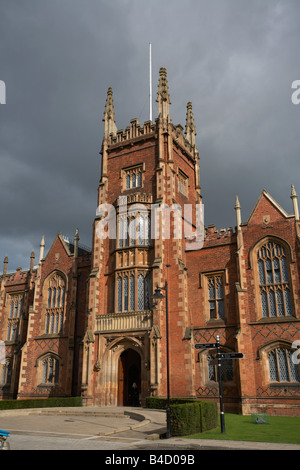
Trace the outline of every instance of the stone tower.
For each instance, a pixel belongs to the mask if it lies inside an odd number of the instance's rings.
[[[92,268],[89,280],[88,309],[88,327],[84,338],[83,379],[82,391],[86,404],[115,405],[128,405],[132,403],[131,390],[133,382],[137,384],[141,404],[148,395],[166,395],[166,329],[165,300],[153,305],[152,295],[156,286],[162,286],[168,281],[171,393],[175,396],[188,396],[192,394],[193,386],[190,344],[182,341],[189,323],[187,301],[187,277],[185,263],[185,249],[184,228],[192,233],[195,222],[195,205],[201,203],[199,176],[198,153],[195,141],[195,128],[191,102],[187,103],[186,125],[185,134],[181,125],[175,126],[172,122],[169,109],[170,103],[166,68],[160,68],[157,94],[158,116],[155,122],[147,121],[143,125],[135,118],[124,131],[116,128],[112,88],[108,89],[104,115],[104,134],[101,152],[102,156],[102,170],[98,193],[98,209],[94,224]],[[183,223],[183,214],[173,209],[183,208],[185,204],[190,206],[186,228]],[[182,230],[178,237],[177,230],[181,224]]]

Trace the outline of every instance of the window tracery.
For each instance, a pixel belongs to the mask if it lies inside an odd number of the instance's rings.
[[[289,279],[289,274],[288,261],[285,248],[281,245],[272,241],[268,241],[257,250],[257,259],[259,283],[259,289],[261,302],[262,314],[263,318],[271,318],[289,316],[293,315],[291,291]]]
[[[66,284],[64,279],[59,273],[55,273],[48,282],[48,287],[47,292],[48,292],[46,312],[45,331],[46,334],[57,334],[62,333],[64,320],[65,300]]]

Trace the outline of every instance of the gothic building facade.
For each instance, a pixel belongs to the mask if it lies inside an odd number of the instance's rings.
[[[243,223],[238,197],[235,202],[236,228],[217,230],[215,226],[207,226],[198,241],[198,216],[202,206],[198,152],[192,105],[187,103],[186,127],[172,124],[170,113],[170,98],[165,68],[160,68],[157,95],[158,119],[141,124],[134,118],[125,130],[118,130],[115,121],[112,89],[108,90],[104,116],[104,134],[101,152],[102,158],[96,217],[94,221],[92,251],[80,246],[78,230],[72,242],[59,233],[47,253],[42,239],[38,264],[31,253],[30,270],[8,273],[6,257],[0,283],[0,339],[5,350],[0,366],[0,395],[2,399],[60,396],[81,396],[85,405],[113,406],[133,404],[132,384],[136,384],[139,404],[144,405],[147,396],[167,396],[167,337],[169,350],[170,393],[172,397],[190,397],[219,401],[215,348],[195,349],[195,343],[214,343],[219,335],[222,351],[244,353],[240,360],[227,358],[222,361],[222,376],[225,410],[247,414],[255,412],[300,416],[300,378],[298,344],[300,337],[299,276],[300,226],[297,196],[293,185],[291,194],[293,213],[289,215],[266,191],[262,191],[254,208],[247,221]],[[153,296],[156,286],[163,288],[164,299],[154,302]],[[169,321],[166,326],[166,307]]]

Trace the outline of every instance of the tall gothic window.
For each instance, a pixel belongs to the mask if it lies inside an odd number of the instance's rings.
[[[293,315],[291,295],[291,291],[289,281],[289,276],[288,263],[284,247],[276,243],[269,241],[260,248],[257,253],[257,258],[259,278],[259,286],[262,310],[263,317],[280,317]]]
[[[151,221],[150,216],[146,213],[140,213],[135,216],[130,216],[126,215],[124,216],[120,215],[119,218],[118,244],[119,248],[125,248],[131,246],[143,245],[150,246],[151,242]]]
[[[20,318],[22,314],[23,308],[23,294],[12,294],[9,299],[9,310],[8,319],[7,332],[6,341],[17,341],[19,336]]]
[[[45,332],[47,334],[58,334],[62,332],[64,319],[65,301],[65,292],[66,288],[65,281],[62,276],[57,273],[52,276],[48,282],[47,301],[46,315]]]
[[[118,276],[117,283],[117,311],[120,312],[149,310],[151,305],[151,273],[140,273],[136,274],[128,272]]]
[[[0,385],[4,386],[6,385],[10,385],[12,372],[12,364],[11,360],[6,360],[4,364],[0,364]]]
[[[54,385],[58,383],[59,375],[59,360],[51,356],[47,356],[42,362],[42,383],[45,384],[50,385]]]
[[[210,275],[208,278],[208,299],[209,305],[210,319],[224,319],[224,299],[223,278],[223,274],[218,274],[216,275]]]
[[[269,370],[269,374],[270,382],[300,382],[299,366],[293,362],[292,357],[292,353],[289,349],[280,347],[270,351],[268,355]]]
[[[183,172],[179,170],[178,177],[178,191],[185,196],[189,195],[188,194],[188,178]]]

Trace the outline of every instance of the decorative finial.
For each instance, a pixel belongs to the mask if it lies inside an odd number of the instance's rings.
[[[162,67],[161,67],[159,71],[159,76],[160,74],[159,80],[157,97],[159,118],[160,117],[165,118],[169,115],[169,104],[171,104],[170,99],[168,87],[167,76],[167,72],[166,68]]]
[[[77,227],[74,239],[74,257],[77,258],[78,256],[78,252],[79,236],[79,232]]]
[[[292,183],[291,188],[291,196],[290,196],[292,200],[294,213],[296,222],[297,221],[299,221],[299,212],[298,199],[296,191],[294,186]]]
[[[3,276],[3,280],[6,275],[7,269],[8,260],[8,256],[5,256],[4,261]]]
[[[43,234],[42,239],[40,245],[40,253],[39,262],[42,262],[40,261],[44,258],[44,254],[45,242],[44,235]]]
[[[240,203],[238,197],[239,196],[236,196],[236,200],[235,207],[236,214],[237,228],[239,232],[242,229],[240,228],[241,222],[241,208]]]
[[[35,255],[34,251],[31,252],[30,261],[30,272],[34,271],[33,270]]]

